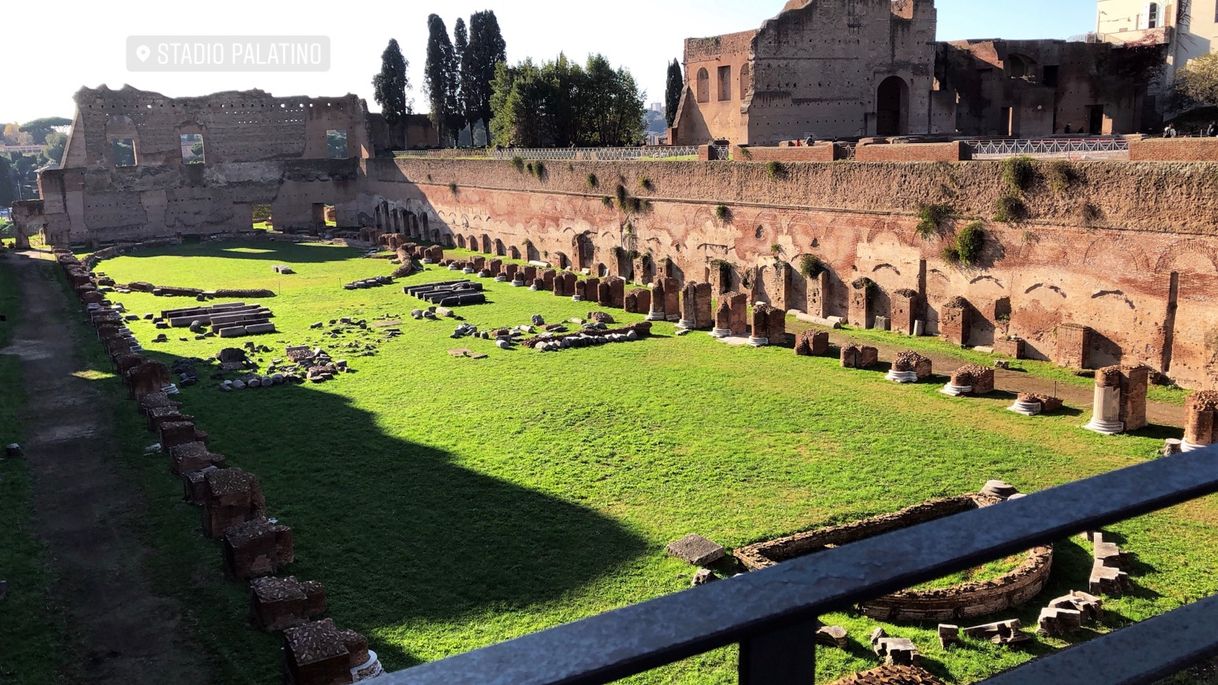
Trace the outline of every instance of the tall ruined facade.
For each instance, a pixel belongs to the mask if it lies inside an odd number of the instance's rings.
[[[932,0],[791,0],[777,16],[765,22],[760,29],[710,38],[688,38],[685,49],[686,87],[674,124],[676,140],[684,144],[704,143],[712,139],[726,139],[739,144],[765,145],[796,137],[830,138],[926,133],[930,126],[930,93],[932,89],[936,11]]]
[[[153,237],[200,235],[250,229],[255,205],[266,205],[280,228],[311,228],[321,224],[325,205],[336,206],[352,196],[360,160],[372,156],[367,106],[355,95],[336,98],[274,97],[261,91],[229,92],[194,98],[173,98],[127,86],[120,90],[82,88],[75,96],[77,111],[60,168],[40,173],[41,200],[19,204],[14,210],[28,233],[42,231],[53,244],[112,242]]]
[[[791,0],[776,17],[765,22],[760,29],[707,38],[685,40],[686,87],[669,139],[681,144],[701,144],[722,139],[738,145],[773,145],[785,140],[857,138],[872,136],[935,135],[1035,137],[1065,132],[1099,134],[1133,133],[1159,125],[1153,98],[1146,93],[1169,58],[1161,44],[1116,45],[1054,40],[935,42],[937,12],[933,0]]]

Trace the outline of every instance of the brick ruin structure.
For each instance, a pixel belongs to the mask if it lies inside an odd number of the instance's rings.
[[[743,293],[726,293],[720,295],[715,315],[715,321],[712,335],[719,338],[730,337],[740,337],[746,335],[749,329],[748,308],[748,295]]]
[[[888,380],[899,383],[915,383],[926,380],[931,377],[933,370],[932,360],[913,351],[904,351],[897,355],[887,376]]]
[[[1218,443],[1218,391],[1202,391],[1189,395],[1186,404],[1186,419],[1184,440],[1182,446],[1183,451],[1194,451]]]
[[[841,348],[840,353],[840,364],[842,368],[861,369],[870,369],[875,367],[878,363],[878,349],[871,346],[848,345]]]
[[[859,608],[866,616],[885,621],[953,621],[989,615],[1022,605],[1040,594],[1049,580],[1053,557],[1052,547],[1037,547],[1029,550],[1020,565],[996,579],[934,589],[908,589],[863,603]],[[767,568],[783,561],[814,553],[828,546],[836,546],[887,533],[955,514],[1000,503],[1007,497],[991,494],[980,493],[927,501],[890,514],[885,514],[850,523],[820,528],[735,549],[734,555],[750,571]]]
[[[681,293],[681,319],[679,323],[680,328],[688,330],[701,330],[713,328],[714,318],[712,314],[712,287],[710,283],[691,282],[687,282]]]
[[[951,378],[941,391],[952,396],[982,396],[993,392],[995,384],[995,368],[970,364],[961,367],[952,374]]]
[[[953,144],[866,140],[853,159],[835,155],[831,163],[782,162],[786,180],[777,183],[764,163],[732,162],[600,162],[577,160],[549,169],[545,182],[513,170],[510,161],[393,157],[377,136],[381,127],[356,98],[282,98],[255,91],[178,99],[140,90],[98,88],[78,92],[75,122],[60,166],[41,173],[43,200],[20,203],[13,210],[20,235],[41,231],[54,245],[110,245],[250,234],[250,216],[271,206],[276,230],[327,231],[348,240],[402,247],[463,245],[483,253],[477,272],[506,257],[638,284],[673,278],[672,301],[652,299],[644,309],[680,321],[680,293],[688,282],[711,282],[713,293],[747,292],[747,300],[827,323],[850,318],[908,333],[936,335],[962,345],[991,346],[1005,356],[1052,361],[1075,369],[1144,364],[1188,388],[1210,387],[1218,378],[1205,337],[1218,322],[1218,308],[1209,297],[1218,268],[1200,256],[1218,250],[1212,195],[1199,166],[1218,152],[1201,140],[1129,141],[1140,162],[1096,161],[1073,170],[1068,203],[1036,183],[1024,193],[1025,208],[1038,227],[1036,243],[1025,242],[1024,227],[993,222],[985,225],[987,252],[1004,256],[961,268],[917,232],[919,206],[946,203],[960,217],[990,216],[1003,191],[1001,164],[955,156],[943,164],[920,164]],[[908,3],[908,18],[876,0],[819,0],[793,5],[767,29],[751,33],[738,56],[703,64],[716,80],[721,66],[782,84],[783,69],[815,68],[817,81],[847,79],[863,93],[836,104],[795,95],[812,85],[749,92],[749,126],[761,125],[763,109],[781,119],[875,120],[872,89],[924,64],[927,84],[937,75],[933,42],[910,50],[931,56],[919,63],[903,52],[845,58],[874,48],[817,41],[806,64],[783,57],[793,35],[824,35],[825,26],[845,22],[886,44],[891,30],[934,39],[929,0]],[[1077,118],[1079,86],[1070,77],[1086,49],[982,41],[954,55],[999,79],[1020,98],[1006,122],[1028,125],[1058,105],[1058,123]],[[620,180],[649,203],[649,211],[631,217],[628,237],[619,212],[606,211],[603,195],[586,187],[589,174]],[[928,95],[950,99],[974,86],[950,69],[938,76],[959,84]],[[88,282],[72,284],[85,304],[99,304],[103,294]],[[333,160],[326,139],[345,131],[347,156]],[[204,158],[183,155],[181,141],[203,139]],[[1106,103],[1098,118],[1119,127],[1126,116]],[[722,112],[739,118],[741,102],[734,95]],[[1036,85],[1056,67],[1060,86]],[[1161,189],[1151,198],[1136,190],[1154,182]],[[577,286],[553,288],[557,296],[573,297]],[[1053,102],[1037,100],[1060,89],[1071,90]],[[876,284],[860,293],[851,285],[863,278]],[[322,227],[331,207],[339,228]],[[540,287],[525,269],[520,285]],[[716,219],[718,204],[728,209],[731,220]],[[990,114],[968,126],[991,128]],[[109,330],[106,345],[125,345]],[[841,106],[858,114],[826,114]]]
[[[798,356],[823,356],[827,354],[829,349],[829,333],[822,331],[809,330],[802,330],[796,337],[795,354]]]
[[[685,87],[669,137],[674,144],[697,145],[721,139],[737,145],[776,145],[785,141],[927,134],[1036,137],[1061,133],[1068,124],[1075,133],[1133,133],[1158,124],[1155,116],[1143,118],[1154,62],[1168,60],[1165,52],[1152,53],[1149,66],[1144,56],[1147,46],[1049,40],[975,40],[935,42],[937,11],[933,0],[792,0],[758,29],[684,41]],[[850,35],[852,40],[824,40],[825,35]]]
[[[1095,375],[1095,386],[1092,418],[1084,427],[1091,431],[1107,435],[1112,435],[1140,429],[1147,426],[1146,410],[1149,381],[1149,369],[1143,366],[1131,367],[1112,366],[1098,370]]]

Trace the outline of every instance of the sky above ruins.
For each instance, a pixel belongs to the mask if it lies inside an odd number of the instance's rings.
[[[24,121],[43,116],[72,116],[72,96],[80,86],[120,88],[124,83],[173,96],[200,95],[218,91],[257,88],[279,95],[340,95],[351,92],[367,99],[373,111],[370,80],[379,66],[379,55],[390,37],[398,39],[411,66],[412,95],[416,111],[427,110],[422,86],[427,14],[438,9],[451,31],[456,18],[487,7],[496,11],[507,42],[510,61],[551,59],[561,51],[578,60],[595,51],[630,69],[647,93],[646,103],[663,101],[665,62],[680,57],[684,37],[716,35],[756,27],[780,9],[782,1],[708,0],[619,0],[607,6],[564,0],[446,0],[442,3],[377,3],[357,1],[342,5],[309,4],[286,12],[282,3],[211,0],[206,11],[183,11],[183,5],[150,0],[127,0],[117,3],[81,3],[72,7],[73,20],[58,24],[50,43],[41,31],[17,31],[8,37],[9,66],[23,71],[0,100],[0,121]],[[320,73],[134,73],[127,70],[128,35],[235,35],[323,35],[331,38],[330,70]],[[1095,0],[939,0],[938,40],[970,38],[1068,38],[1094,29]]]

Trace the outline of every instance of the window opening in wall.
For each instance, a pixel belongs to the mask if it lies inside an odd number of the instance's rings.
[[[134,139],[130,138],[120,138],[112,141],[112,149],[115,167],[133,167],[137,165],[137,159]]]
[[[256,230],[273,230],[273,226],[272,209],[270,204],[254,204],[251,211],[252,221],[252,228]]]
[[[205,155],[204,140],[202,134],[194,133],[180,135],[180,145],[181,157],[184,164],[205,164]]]
[[[731,99],[731,66],[720,66],[717,73],[718,81],[718,100],[722,101]]]
[[[1043,85],[1050,87],[1057,87],[1059,79],[1059,65],[1048,65],[1044,67],[1043,78]]]
[[[696,93],[696,98],[699,103],[704,103],[709,101],[709,76],[708,71],[704,68],[700,68],[697,74]]]
[[[348,151],[347,130],[327,130],[326,134],[328,158],[333,159],[345,159],[349,157]]]

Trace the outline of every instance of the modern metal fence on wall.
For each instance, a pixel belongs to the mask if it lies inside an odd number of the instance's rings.
[[[1114,137],[1080,137],[1075,138],[1007,139],[975,140],[964,141],[969,147],[974,158],[988,156],[1001,157],[1025,155],[1030,156],[1061,156],[1129,153],[1129,143],[1127,139]]]
[[[640,147],[534,148],[504,148],[492,150],[490,156],[495,159],[505,160],[518,157],[525,160],[590,161],[620,161],[698,156],[697,146],[642,146]]]
[[[738,645],[738,681],[748,685],[807,685],[815,681],[815,636],[819,616],[1043,544],[1218,492],[1218,447],[1156,460],[986,507],[800,557],[766,569],[656,599],[385,676],[384,685],[420,685],[460,683],[575,684],[607,683],[729,645]],[[1218,653],[1218,597],[1213,597],[1037,660],[992,678],[993,683],[1151,683]]]

